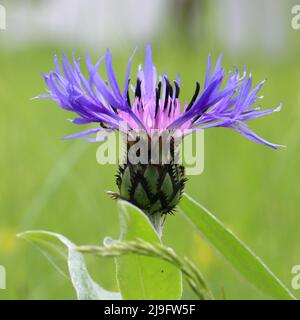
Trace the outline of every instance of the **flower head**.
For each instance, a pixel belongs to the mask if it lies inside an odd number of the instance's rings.
[[[255,102],[262,98],[257,95],[264,82],[260,82],[256,87],[252,88],[252,76],[248,75],[245,68],[242,73],[237,69],[227,74],[221,66],[221,55],[212,69],[210,54],[208,58],[205,79],[202,89],[197,81],[195,91],[189,103],[180,104],[179,100],[180,86],[180,77],[171,83],[166,74],[162,77],[157,75],[156,69],[152,61],[151,47],[147,44],[144,68],[139,67],[135,86],[130,86],[130,70],[134,52],[128,62],[123,90],[121,90],[116,78],[112,64],[112,56],[109,50],[98,61],[94,66],[87,55],[85,60],[88,73],[88,79],[84,76],[81,70],[80,61],[73,56],[71,63],[64,54],[61,65],[55,56],[55,70],[43,75],[49,90],[48,94],[39,96],[39,98],[50,98],[63,108],[78,115],[72,122],[79,125],[94,123],[98,124],[97,127],[66,137],[66,139],[83,137],[89,141],[98,141],[105,139],[105,135],[100,138],[86,138],[90,135],[102,131],[110,132],[116,130],[120,130],[120,123],[125,121],[130,129],[144,129],[151,136],[151,130],[170,130],[177,134],[182,135],[195,131],[216,127],[224,127],[233,129],[249,139],[276,149],[279,146],[265,140],[254,133],[245,122],[280,110],[281,104],[278,108],[263,111],[258,107],[254,107]],[[105,58],[105,62],[108,81],[104,80],[98,72],[98,68]]]
[[[89,77],[84,76],[81,69],[80,62],[73,56],[71,63],[64,54],[61,64],[54,57],[55,69],[47,75],[43,74],[50,93],[38,97],[52,99],[61,107],[78,115],[71,121],[78,125],[96,123],[95,128],[86,130],[65,138],[67,139],[81,137],[89,141],[100,141],[104,139],[113,131],[120,131],[125,133],[127,138],[135,138],[127,140],[126,161],[119,166],[116,182],[120,193],[110,193],[115,197],[125,199],[142,209],[148,216],[157,230],[161,232],[162,215],[173,212],[182,195],[186,180],[184,167],[176,161],[179,152],[176,147],[181,138],[189,133],[214,127],[227,127],[237,131],[250,140],[275,148],[279,146],[263,139],[250,130],[245,122],[264,115],[280,110],[281,106],[275,109],[263,111],[253,105],[260,99],[258,93],[264,83],[262,82],[252,89],[252,76],[248,75],[245,68],[242,73],[237,69],[227,74],[221,66],[221,55],[212,69],[211,58],[209,54],[204,83],[201,90],[198,81],[191,100],[181,105],[179,101],[180,87],[180,77],[171,83],[166,74],[158,76],[152,60],[151,46],[147,45],[144,67],[139,66],[135,85],[130,85],[130,70],[134,52],[128,62],[123,90],[121,90],[113,70],[111,53],[108,49],[106,55],[102,56],[94,66],[87,55],[85,61]],[[151,153],[151,161],[145,162],[140,160],[141,150],[135,151],[134,155],[138,156],[138,162],[131,160],[129,150],[140,145],[146,146],[150,140],[151,147],[145,147],[144,152],[148,157]],[[107,81],[97,72],[104,59],[106,65]],[[166,148],[163,143],[165,133],[170,140],[170,144]],[[105,134],[94,138],[87,137],[104,130]],[[163,162],[166,150],[167,152],[167,162]],[[152,141],[157,148],[152,149]]]

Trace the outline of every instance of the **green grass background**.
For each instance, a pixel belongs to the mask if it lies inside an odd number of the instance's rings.
[[[118,218],[115,202],[105,194],[105,190],[117,190],[114,183],[115,165],[101,166],[97,164],[95,157],[97,145],[80,141],[62,141],[60,137],[77,132],[79,128],[65,120],[71,116],[48,100],[33,101],[29,99],[45,91],[45,86],[39,72],[52,70],[52,55],[64,51],[70,55],[73,49],[77,56],[82,56],[86,48],[76,48],[59,44],[47,43],[15,50],[0,49],[0,226],[0,263],[7,268],[7,290],[0,290],[0,299],[72,299],[76,297],[71,286],[49,263],[40,253],[22,240],[16,238],[16,233],[30,229],[49,230],[63,234],[78,244],[100,244],[105,236],[118,237]],[[182,99],[189,99],[193,92],[195,80],[203,80],[207,53],[211,52],[214,58],[222,51],[224,55],[224,64],[227,70],[234,65],[241,67],[245,64],[253,74],[255,84],[264,78],[268,79],[262,91],[265,96],[262,106],[275,107],[282,101],[284,106],[282,111],[251,123],[257,133],[274,142],[286,145],[286,148],[275,151],[249,141],[229,129],[211,129],[205,132],[205,169],[202,175],[190,177],[185,190],[213,212],[258,254],[290,289],[292,265],[300,264],[299,166],[300,112],[299,50],[295,43],[279,58],[273,59],[256,49],[243,55],[230,56],[212,39],[207,39],[200,44],[194,46],[180,37],[174,42],[172,37],[167,41],[161,37],[152,41],[154,59],[160,73],[166,68],[173,79],[180,70],[182,79]],[[221,298],[224,290],[226,298],[255,299],[264,297],[247,283],[178,215],[167,217],[164,239],[166,243],[182,254],[189,256],[203,272],[217,297]],[[94,278],[108,289],[117,290],[113,260],[101,258],[87,257],[89,268]],[[122,51],[112,48],[116,72],[122,84],[127,60],[134,46],[128,45]],[[133,74],[144,55],[142,44],[133,66]],[[195,298],[187,286],[183,298]],[[92,53],[94,59],[104,51],[104,46],[102,51]],[[299,40],[300,33],[290,35]]]

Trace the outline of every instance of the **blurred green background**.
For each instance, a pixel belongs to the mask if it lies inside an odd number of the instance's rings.
[[[0,290],[0,299],[75,299],[75,294],[71,286],[49,263],[44,257],[31,246],[16,237],[16,233],[30,229],[49,230],[63,234],[78,244],[100,244],[105,236],[118,237],[118,219],[115,202],[105,194],[105,190],[116,190],[114,179],[116,165],[101,166],[96,163],[97,145],[80,141],[62,141],[61,137],[77,132],[79,128],[67,121],[70,116],[50,101],[29,99],[46,91],[40,71],[49,72],[53,67],[53,55],[64,52],[69,55],[73,52],[80,57],[88,50],[95,61],[109,46],[113,54],[116,73],[122,85],[127,61],[134,47],[139,47],[132,69],[132,78],[144,55],[143,45],[149,40],[152,44],[154,60],[160,74],[166,69],[172,79],[180,70],[182,87],[181,100],[188,100],[193,93],[195,80],[203,80],[207,55],[210,51],[215,60],[221,51],[224,56],[223,63],[226,69],[246,66],[253,75],[255,84],[267,77],[262,93],[265,97],[261,104],[267,108],[276,107],[281,101],[284,107],[281,112],[255,121],[250,125],[259,134],[273,142],[287,145],[277,151],[250,142],[236,133],[227,129],[212,129],[205,132],[205,169],[202,175],[189,177],[186,191],[212,211],[259,255],[290,289],[291,267],[300,263],[299,165],[300,159],[299,145],[300,87],[299,74],[300,32],[291,28],[291,8],[294,1],[246,1],[224,1],[166,1],[163,6],[159,1],[122,1],[122,5],[115,1],[97,1],[103,4],[96,10],[96,1],[86,2],[81,18],[79,1],[21,1],[1,2],[6,8],[7,29],[0,32],[0,169],[0,263],[7,269],[7,290]],[[264,297],[249,285],[177,214],[166,219],[164,241],[180,253],[189,256],[203,272],[216,296],[220,298],[224,290],[227,299],[259,299]],[[94,278],[108,289],[116,290],[113,260],[87,257],[89,268]],[[191,300],[194,296],[187,286],[183,297]],[[300,294],[291,288],[292,292],[300,298]],[[52,11],[47,10],[47,6],[53,6]]]

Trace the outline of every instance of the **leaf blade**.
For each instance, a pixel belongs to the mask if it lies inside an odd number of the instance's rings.
[[[119,286],[123,299],[141,299],[158,300],[156,299],[167,300],[172,299],[176,300],[181,298],[182,290],[182,276],[180,271],[176,267],[165,261],[155,258],[145,256],[131,255],[116,258],[117,272],[117,278]],[[160,243],[160,238],[147,217],[143,212],[136,207],[124,201],[119,201],[119,210],[121,229],[121,233],[120,240],[133,240],[137,238],[141,238],[146,241],[152,243]]]
[[[198,232],[202,233],[213,246],[250,282],[257,288],[266,294],[276,299],[295,299],[291,292],[287,289],[261,259],[230,230],[217,218],[210,212],[200,204],[186,194],[184,194],[179,204],[179,207],[188,220],[195,226]]]
[[[17,236],[28,241],[38,248],[60,272],[70,280],[76,292],[78,300],[117,300],[121,299],[121,294],[108,291],[99,286],[91,277],[89,274],[82,254],[75,250],[76,246],[72,242],[62,235],[56,233],[45,231],[25,231]]]

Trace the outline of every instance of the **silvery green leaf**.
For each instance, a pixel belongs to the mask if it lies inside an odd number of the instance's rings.
[[[39,249],[60,272],[71,281],[79,300],[120,300],[122,296],[118,293],[108,291],[101,287],[95,282],[93,280],[89,274],[83,257],[81,253],[75,251],[75,245],[65,237],[56,233],[44,231],[29,231],[19,234],[18,236],[25,239],[30,242]]]

